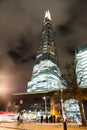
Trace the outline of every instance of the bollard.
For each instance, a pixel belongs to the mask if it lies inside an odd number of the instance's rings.
[[[63,121],[63,129],[66,130],[67,130],[67,126],[66,121]]]

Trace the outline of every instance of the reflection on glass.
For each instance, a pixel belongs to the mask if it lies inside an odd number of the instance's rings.
[[[71,99],[64,102],[64,107],[66,114],[67,118],[70,119],[71,123],[73,121],[74,122],[81,123],[81,117],[78,104],[78,101],[74,99]]]

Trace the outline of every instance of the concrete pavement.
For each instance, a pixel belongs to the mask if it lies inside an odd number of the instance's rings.
[[[39,123],[25,123],[23,127],[19,126],[21,127],[18,127],[14,124],[16,123],[0,123],[0,130],[64,130],[63,125],[62,123],[41,123],[43,124]],[[87,130],[87,125],[86,127],[80,126],[76,124],[72,124],[68,123],[67,126],[67,130]]]

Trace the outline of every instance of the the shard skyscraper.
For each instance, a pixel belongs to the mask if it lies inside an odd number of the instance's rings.
[[[42,30],[40,38],[40,42],[36,58],[35,63],[33,68],[32,77],[31,81],[29,82],[28,83],[27,92],[32,93],[44,93],[52,91],[58,90],[64,87],[62,81],[63,83],[63,80],[61,76],[60,70],[59,70],[57,57],[55,47],[56,49],[53,36],[53,32],[52,25],[51,16],[49,11],[46,11],[45,16],[43,23]]]

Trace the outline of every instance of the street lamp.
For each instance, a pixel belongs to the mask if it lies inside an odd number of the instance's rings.
[[[45,102],[45,116],[47,113],[47,98],[44,96],[43,98]]]
[[[61,103],[62,111],[62,115],[64,122],[66,119],[66,117],[64,113],[64,109],[63,98],[63,89],[61,89]]]
[[[64,114],[63,103],[63,89],[61,89],[61,102],[62,114],[63,119],[64,118]]]

